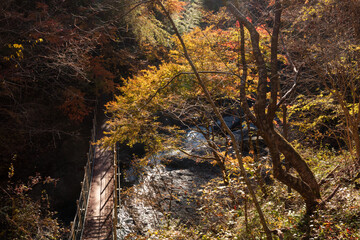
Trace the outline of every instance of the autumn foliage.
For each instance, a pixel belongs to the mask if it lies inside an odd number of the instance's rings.
[[[237,201],[231,189],[246,189],[258,215],[257,224],[261,223],[268,239],[274,234],[281,238],[302,232],[308,237],[312,235],[323,236],[331,233],[320,229],[328,225],[318,220],[318,215],[338,192],[340,185],[323,188],[319,168],[326,168],[320,158],[311,158],[295,139],[304,133],[314,144],[326,135],[331,135],[339,141],[328,145],[335,147],[346,142],[344,146],[351,153],[341,152],[342,156],[352,156],[351,165],[357,169],[358,129],[358,99],[356,77],[350,69],[357,67],[354,54],[357,50],[356,30],[337,29],[335,34],[327,33],[334,22],[346,23],[338,15],[328,11],[355,13],[341,4],[337,5],[334,1],[306,1],[302,4],[289,1],[250,1],[246,3],[239,1],[227,1],[227,7],[236,19],[227,16],[223,10],[203,21],[201,27],[196,27],[186,32],[178,31],[172,1],[161,2],[155,1],[159,5],[158,10],[165,15],[152,15],[170,25],[175,35],[168,40],[169,49],[168,58],[136,75],[124,80],[124,86],[118,88],[120,94],[106,107],[112,116],[109,122],[110,130],[102,141],[107,147],[119,142],[132,146],[136,143],[144,143],[149,156],[170,147],[181,149],[181,141],[185,130],[194,129],[205,137],[205,142],[211,150],[201,157],[218,165],[222,171],[222,182],[228,191],[225,195],[233,201]],[[211,207],[207,198],[215,197],[217,191],[204,193],[204,206],[199,210],[204,216],[202,231],[195,227],[193,233],[184,229],[181,233],[163,229],[162,236],[200,236],[204,239],[232,239],[234,233],[229,225],[215,219],[238,219],[241,213],[236,213],[228,206],[219,202]],[[241,154],[235,154],[237,141],[221,119],[228,115],[237,117],[250,129],[250,123],[257,127],[258,140],[260,135],[268,147],[270,164],[265,167],[250,142],[249,158],[242,158]],[[293,216],[285,198],[293,199],[293,190],[300,194],[302,203],[293,203],[298,206],[305,202],[306,210],[301,220]],[[264,171],[289,188],[287,194],[282,200],[285,190],[271,185],[277,194],[270,194],[259,173]],[[283,221],[279,215],[280,207],[269,211],[268,194],[276,202],[283,200],[288,219]],[[348,183],[358,180],[359,175],[345,164],[338,176],[345,173]],[[248,219],[245,214],[246,234],[236,237],[265,236],[250,229]],[[352,228],[337,227],[344,237],[353,232]],[[257,193],[252,194],[251,185],[246,180],[247,176],[256,183]],[[297,230],[282,228],[282,224],[289,226],[298,220]],[[342,138],[335,134],[332,126],[341,127]],[[241,169],[242,183],[237,182],[236,168]],[[174,120],[175,125],[162,122],[164,116]],[[264,220],[261,208],[269,215],[270,223]],[[348,43],[340,41],[347,34],[352,37]],[[197,154],[187,153],[191,158],[202,158]],[[311,221],[317,222],[318,229],[312,229]],[[266,201],[256,202],[257,197]],[[340,108],[343,114],[335,113]],[[238,162],[234,168],[234,158]],[[323,28],[321,24],[330,24]],[[331,52],[331,57],[325,56]],[[289,120],[291,131],[289,135]],[[260,191],[264,194],[261,198]]]
[[[5,216],[0,233],[0,237],[25,238],[60,238],[60,227],[46,204],[46,193],[39,202],[27,196],[31,184],[14,184],[17,177],[27,180],[35,172],[34,167],[43,157],[49,166],[52,159],[46,159],[47,153],[53,151],[68,138],[75,136],[86,126],[98,99],[114,99],[106,104],[106,114],[109,118],[107,136],[98,142],[109,148],[119,143],[132,147],[139,143],[146,147],[146,155],[140,162],[146,166],[145,159],[167,149],[175,149],[198,161],[208,161],[221,169],[221,177],[204,185],[202,193],[196,196],[199,206],[198,212],[202,217],[198,224],[185,226],[167,218],[167,227],[146,233],[148,238],[227,239],[283,238],[296,239],[302,235],[327,239],[358,239],[358,197],[360,154],[359,126],[360,122],[359,58],[360,54],[360,6],[358,1],[312,0],[295,1],[273,0],[226,1],[194,0],[114,1],[8,0],[0,2],[0,170],[2,198],[1,213]],[[189,130],[202,134],[209,150],[201,156],[184,150],[182,143]],[[222,117],[238,119],[237,125],[228,128]],[[25,176],[14,176],[14,171],[20,167]],[[29,180],[39,183],[45,180],[37,176]],[[247,131],[248,139],[244,140],[242,131]],[[33,234],[41,226],[40,236]],[[259,142],[267,146],[260,149]]]

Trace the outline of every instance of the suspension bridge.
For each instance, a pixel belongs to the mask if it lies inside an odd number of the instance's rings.
[[[71,224],[71,230],[69,240],[87,240],[122,239],[119,232],[118,213],[120,202],[120,170],[115,146],[113,149],[103,149],[93,143],[103,137],[103,133],[106,129],[105,121],[102,119],[97,119],[97,113],[95,109],[94,115],[91,138],[86,164],[84,168],[84,177],[81,183],[81,190],[79,198],[77,201],[77,209],[74,219]],[[95,127],[100,125],[100,129]]]

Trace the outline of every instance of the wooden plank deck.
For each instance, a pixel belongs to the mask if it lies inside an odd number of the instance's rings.
[[[113,151],[101,149],[97,145],[95,151],[94,169],[90,192],[87,212],[84,225],[83,240],[98,240],[111,239],[113,238],[112,231],[113,221],[112,217],[113,211],[114,174],[113,165]],[[97,135],[99,140],[103,135],[105,125],[103,124]]]

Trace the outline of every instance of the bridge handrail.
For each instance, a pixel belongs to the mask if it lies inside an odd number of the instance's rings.
[[[118,158],[118,145],[114,143],[114,181],[113,206],[113,240],[117,239],[117,231],[120,227],[118,224],[118,216],[119,210],[121,203],[121,196],[120,194],[121,190],[120,179],[121,173],[119,163],[120,162]],[[122,240],[122,238],[120,235],[120,240]]]
[[[89,150],[87,154],[87,160],[86,164],[84,168],[84,175],[83,180],[81,183],[81,190],[79,198],[77,201],[77,210],[74,219],[71,223],[71,230],[69,240],[81,240],[83,234],[86,214],[87,212],[87,208],[93,173],[95,154],[95,147],[92,143],[96,142],[96,128],[97,118],[96,120],[97,112],[97,101],[96,101],[93,120],[92,124],[91,139],[89,146]]]
[[[92,134],[90,144],[89,151],[87,155],[87,162],[84,168],[84,177],[81,183],[82,186],[79,198],[77,201],[77,210],[73,221],[71,224],[71,230],[70,235],[68,240],[81,240],[83,234],[88,202],[92,179],[95,155],[95,147],[92,143],[96,141],[96,114],[97,116],[96,110],[97,106],[95,107],[92,130]],[[120,183],[120,177],[121,175],[117,150],[118,152],[118,146],[116,143],[114,146],[114,160],[113,164],[114,168],[114,175],[113,210],[113,215],[112,213],[113,221],[112,231],[113,233],[113,240],[117,240],[117,233],[120,226],[118,223],[118,215],[121,202],[120,194],[121,190]],[[119,239],[122,239],[121,235]]]

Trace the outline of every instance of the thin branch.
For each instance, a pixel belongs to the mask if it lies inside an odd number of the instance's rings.
[[[299,68],[299,69],[296,67],[288,51],[284,42],[283,38],[281,38],[281,40],[285,53],[286,58],[292,67],[292,68],[295,73],[294,82],[291,88],[284,94],[276,105],[276,110],[280,107],[289,96],[296,88],[298,83],[298,78],[300,74],[303,63]]]
[[[279,101],[276,106],[276,109],[278,109],[284,102],[293,92],[296,88],[298,83],[298,76],[299,78],[301,67],[300,69],[296,74],[294,78],[294,82],[292,87],[285,93]]]
[[[259,215],[262,226],[266,234],[267,239],[272,239],[271,231],[268,227],[267,223],[259,202],[256,195],[253,187],[247,175],[247,173],[243,163],[241,154],[239,150],[238,142],[232,132],[226,124],[222,116],[205,84],[191,58],[182,37],[179,32],[170,14],[160,0],[155,0],[164,12],[170,23],[183,49],[185,57],[192,69],[196,77],[198,83],[202,89],[204,93],[206,98],[214,112],[219,119],[223,128],[229,135],[231,139],[242,175],[249,191],[257,211]],[[259,54],[255,54],[257,58],[261,57],[260,61],[263,60],[261,53]],[[260,75],[263,76],[264,74],[264,69],[259,69]],[[255,31],[258,38],[258,33]],[[265,62],[263,62],[264,66],[265,68]],[[257,45],[259,42],[257,40]],[[259,78],[259,82],[261,81]],[[259,50],[259,44],[258,47]],[[266,77],[265,80],[266,83]]]
[[[160,93],[160,91],[166,88],[177,78],[182,75],[189,75],[196,74],[193,72],[181,72],[172,77],[169,81],[159,88],[157,90],[153,95],[148,98],[148,99],[142,107],[142,108],[149,104],[156,95]],[[197,73],[202,74],[223,74],[232,75],[236,76],[240,78],[240,76],[236,74],[231,72],[213,71],[200,71]]]
[[[293,62],[288,50],[287,49],[284,41],[283,38],[280,38],[281,42],[285,52],[286,57],[288,61],[292,67],[294,72],[297,73],[298,71],[298,70],[295,65],[294,62]]]
[[[319,205],[321,207],[322,207],[333,198],[338,191],[342,185],[343,184],[339,184],[328,197],[327,197],[322,201],[321,202]]]
[[[178,148],[179,151],[190,157],[197,158],[205,160],[216,160],[215,158],[211,157],[206,157],[198,155],[188,153],[188,152],[180,148]]]
[[[334,169],[330,171],[330,173],[325,176],[325,177],[320,180],[319,185],[320,186],[326,182],[326,179],[328,179],[340,166],[341,165],[337,165]]]

